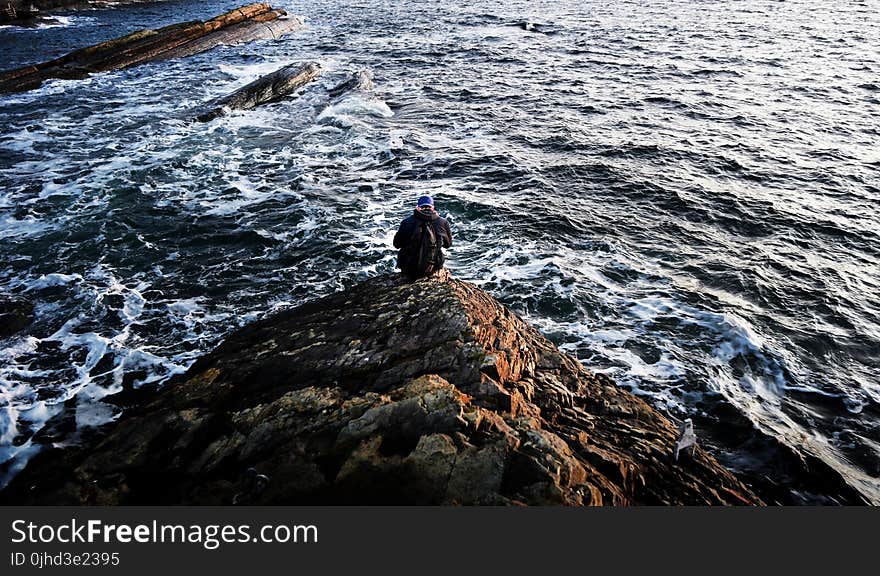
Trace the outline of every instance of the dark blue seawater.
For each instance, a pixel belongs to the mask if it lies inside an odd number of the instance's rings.
[[[372,2],[306,0],[274,2],[305,19],[310,29],[277,40],[216,49],[194,57],[73,80],[56,80],[33,92],[0,96],[0,293],[22,295],[36,304],[36,322],[24,333],[0,342],[0,486],[44,443],[67,444],[118,413],[101,399],[126,387],[162,384],[244,322],[345,287],[361,278],[394,270],[393,231],[420,194],[432,194],[457,234],[448,267],[507,303],[595,371],[605,372],[671,416],[694,418],[701,443],[773,503],[880,502],[880,17],[876,3],[847,1],[742,1]],[[59,24],[32,29],[0,28],[0,68],[18,67],[141,28],[212,16],[243,3],[239,0],[142,4],[63,14]],[[284,64],[317,59],[326,72],[297,98],[203,124],[189,123],[192,109]],[[359,68],[374,71],[376,90],[330,101],[326,89]]]

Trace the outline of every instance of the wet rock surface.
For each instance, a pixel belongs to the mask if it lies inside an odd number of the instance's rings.
[[[153,61],[184,57],[203,52],[222,44],[238,44],[261,39],[276,39],[290,32],[304,28],[304,23],[299,18],[287,15],[285,11],[272,8],[268,3],[254,3],[236,9],[203,22],[199,21],[178,23],[155,30],[150,29],[137,31],[122,37],[77,50],[50,61],[0,73],[0,93],[25,91],[37,88],[45,81],[52,78],[75,79],[83,78],[92,73],[123,69]]]
[[[206,122],[223,115],[232,110],[246,110],[264,104],[278,101],[292,94],[319,76],[321,72],[320,64],[316,62],[309,62],[301,65],[291,64],[262,77],[232,93],[215,101],[196,117],[198,121]]]
[[[0,495],[2,503],[43,504],[560,504],[568,505],[677,504],[758,504],[760,499],[700,447],[683,451],[676,463],[670,456],[679,434],[675,424],[605,377],[593,374],[476,286],[449,278],[445,270],[435,277],[408,284],[397,276],[379,276],[344,291],[258,321],[229,336],[216,350],[198,360],[187,373],[106,428],[102,438],[87,447],[43,450]]]

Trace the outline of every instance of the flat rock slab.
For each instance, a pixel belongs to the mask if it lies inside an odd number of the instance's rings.
[[[678,429],[657,411],[604,376],[592,374],[573,357],[563,354],[539,332],[474,285],[453,279],[444,271],[435,277],[408,284],[396,275],[376,277],[346,290],[260,320],[230,335],[216,350],[198,360],[187,373],[107,427],[98,443],[76,449],[44,449],[0,495],[0,504],[553,504],[576,505],[675,504],[760,504],[759,498],[701,448],[671,459]]]
[[[262,39],[276,39],[290,32],[304,28],[304,23],[299,18],[287,16],[286,11],[273,9],[268,3],[254,3],[236,9],[206,21],[187,22],[175,24],[156,30],[140,30],[119,38],[77,50],[50,61],[0,73],[0,92],[19,92],[38,88],[45,81],[53,78],[76,79],[83,78],[92,73],[122,69],[153,61],[188,56],[208,50],[222,44],[232,45]]]
[[[197,115],[196,120],[205,122],[226,114],[232,110],[246,110],[264,104],[278,101],[292,94],[297,90],[318,77],[321,72],[321,66],[316,62],[311,62],[300,65],[291,64],[259,78],[234,92],[211,103],[206,110]]]

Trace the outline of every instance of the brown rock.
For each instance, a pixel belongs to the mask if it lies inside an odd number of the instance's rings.
[[[318,77],[321,71],[320,65],[315,61],[300,65],[292,64],[261,77],[231,94],[219,99],[211,104],[208,109],[197,116],[198,121],[207,121],[226,114],[230,110],[240,109],[244,110],[252,108],[262,104],[274,102],[282,99]]]
[[[76,79],[85,77],[92,73],[122,69],[157,60],[187,56],[207,50],[221,44],[237,44],[259,39],[278,38],[287,33],[303,28],[302,20],[294,17],[287,18],[284,10],[273,10],[268,3],[254,3],[231,11],[204,22],[197,21],[174,24],[157,30],[140,30],[122,37],[77,50],[50,61],[0,73],[0,93],[25,91],[37,88],[47,79],[56,78]]]
[[[409,284],[396,276],[380,276],[344,291],[258,321],[230,335],[217,349],[197,361],[184,376],[169,384],[147,404],[130,410],[106,429],[102,440],[83,449],[39,453],[0,495],[1,503],[166,504],[593,504],[758,504],[761,500],[701,448],[678,464],[667,457],[678,435],[675,425],[632,394],[593,374],[476,286],[449,278],[447,273]]]

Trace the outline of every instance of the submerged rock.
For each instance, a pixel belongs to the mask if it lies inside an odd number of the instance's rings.
[[[279,101],[320,76],[321,68],[315,61],[300,65],[289,65],[259,78],[229,95],[219,99],[211,104],[206,111],[202,112],[195,118],[199,121],[206,122],[223,115],[229,111],[239,109],[243,110],[250,109],[262,104]]]
[[[86,448],[42,451],[0,495],[0,502],[23,504],[551,504],[760,504],[758,497],[698,446],[674,459],[669,455],[679,436],[676,426],[641,400],[559,350],[541,334],[476,286],[442,274],[410,284],[395,276],[382,276],[251,324],[232,335],[144,405],[127,411],[96,444]]]
[[[363,69],[349,74],[346,79],[328,91],[328,95],[332,98],[337,98],[347,93],[352,92],[361,91],[365,92],[373,89],[373,75],[371,70]]]
[[[526,31],[547,35],[552,35],[560,32],[560,27],[555,25],[538,23],[527,21],[517,22],[517,26]]]
[[[284,34],[303,28],[303,22],[298,18],[286,16],[286,11],[273,9],[268,3],[254,3],[231,11],[204,22],[197,21],[175,24],[156,30],[140,30],[119,38],[77,50],[53,60],[5,72],[0,74],[0,93],[25,91],[37,88],[47,79],[56,78],[74,79],[83,78],[92,73],[122,69],[152,61],[189,56],[209,49],[221,44],[237,44],[259,39],[278,38]]]

